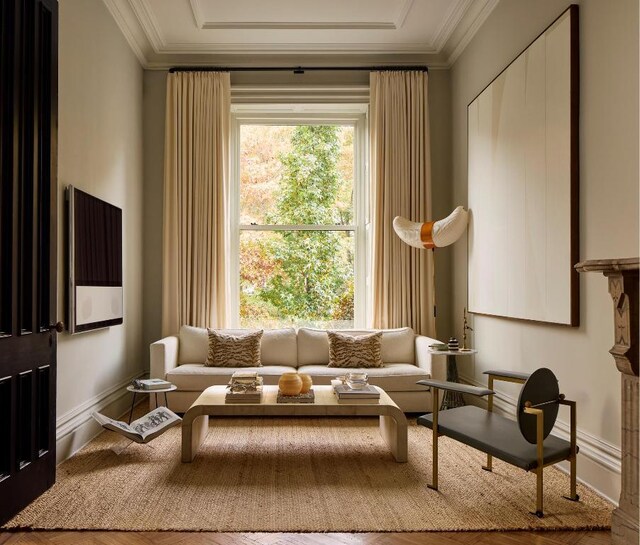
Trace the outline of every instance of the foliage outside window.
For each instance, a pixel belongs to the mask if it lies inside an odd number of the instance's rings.
[[[270,125],[248,123],[239,125],[239,222],[238,275],[239,319],[241,327],[274,327],[292,325],[306,325],[335,328],[353,327],[356,275],[356,234],[354,198],[355,181],[354,156],[355,126],[330,124]]]

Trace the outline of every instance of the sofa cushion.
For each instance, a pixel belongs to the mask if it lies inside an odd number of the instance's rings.
[[[430,377],[429,373],[414,365],[402,363],[391,363],[379,368],[342,369],[338,368],[330,368],[324,365],[307,365],[299,367],[297,372],[309,374],[312,378],[314,384],[321,385],[327,385],[338,376],[350,372],[363,372],[369,374],[369,383],[373,385],[378,386],[388,392],[407,391],[424,391],[425,388],[416,384],[417,381]]]
[[[375,332],[370,334],[358,336],[346,335],[333,331],[327,331],[329,342],[329,367],[339,368],[382,367],[383,363],[381,357],[381,332]]]
[[[296,368],[291,366],[274,366],[252,367],[235,368],[227,367],[207,367],[202,364],[183,364],[173,369],[166,374],[166,379],[176,385],[178,390],[187,391],[202,391],[209,386],[218,385],[226,385],[235,371],[251,372],[255,371],[264,378],[264,384],[272,385],[276,385],[281,375],[287,372],[296,372]]]
[[[408,328],[381,330],[340,330],[341,334],[356,336],[382,331],[381,352],[383,363],[407,362],[413,364],[415,360],[415,335],[412,329]],[[298,365],[327,365],[329,361],[329,342],[326,330],[301,327],[298,331]]]
[[[208,329],[208,335],[209,343],[207,357],[205,363],[206,366],[224,367],[261,367],[261,361],[260,354],[261,340],[263,334],[263,330],[253,331],[243,335],[234,335],[224,334],[212,329]]]
[[[262,366],[277,365],[297,367],[297,339],[295,329],[291,328],[284,329],[265,329],[261,341],[260,358]],[[182,326],[179,335],[180,340],[178,361],[180,365],[190,363],[204,363],[206,359],[208,350],[208,338],[207,329],[190,326]],[[256,330],[238,329],[227,329],[225,330],[216,330],[220,333],[231,335],[241,335]]]

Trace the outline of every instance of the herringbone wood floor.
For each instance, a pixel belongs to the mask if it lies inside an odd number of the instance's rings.
[[[39,532],[0,533],[0,545],[32,544],[39,545],[295,545],[485,545],[611,545],[610,531],[511,532],[465,532],[415,533],[317,534],[262,534],[258,533],[240,534],[225,533],[151,532],[52,532]]]

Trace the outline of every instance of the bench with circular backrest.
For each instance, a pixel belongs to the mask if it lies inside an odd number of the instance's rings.
[[[537,477],[536,516],[543,517],[543,468],[565,460],[570,461],[570,494],[567,499],[578,501],[579,497],[576,492],[576,457],[578,450],[576,443],[576,404],[559,392],[558,382],[551,369],[541,368],[530,374],[507,371],[486,371],[489,378],[488,389],[455,383],[428,379],[419,381],[419,384],[438,390],[446,390],[483,397],[488,396],[487,409],[471,405],[440,411],[438,407],[438,396],[433,396],[433,412],[419,417],[417,423],[433,430],[433,474],[431,488],[438,490],[438,435],[444,435],[470,446],[487,454],[487,464],[482,468],[491,472],[493,456],[526,471],[536,472]],[[516,421],[493,412],[493,380],[500,380],[524,384],[518,398]],[[558,413],[559,405],[568,405],[570,409],[570,441],[551,435]]]

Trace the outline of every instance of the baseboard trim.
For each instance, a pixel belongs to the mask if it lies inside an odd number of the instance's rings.
[[[100,432],[101,428],[94,420],[91,415],[94,411],[106,412],[114,416],[120,416],[127,408],[130,401],[126,398],[129,394],[126,389],[133,379],[142,377],[147,374],[147,371],[140,370],[109,388],[87,400],[81,404],[57,418],[56,423],[56,430],[57,464],[73,455],[84,446]]]
[[[604,469],[619,476],[621,475],[621,458],[622,454],[620,448],[589,433],[577,430],[577,439],[580,449],[580,455]],[[494,410],[507,417],[514,418],[517,403],[516,399],[498,391],[494,396]],[[558,419],[553,434],[569,441],[570,428],[568,423]],[[599,489],[594,484],[578,478],[580,482],[595,489],[606,498],[616,504],[618,500],[610,497],[612,494]],[[482,383],[469,376],[460,375],[461,382],[480,387],[486,387],[486,383]],[[486,399],[474,398],[477,405],[486,406]],[[560,469],[566,472],[567,468],[560,465]]]

